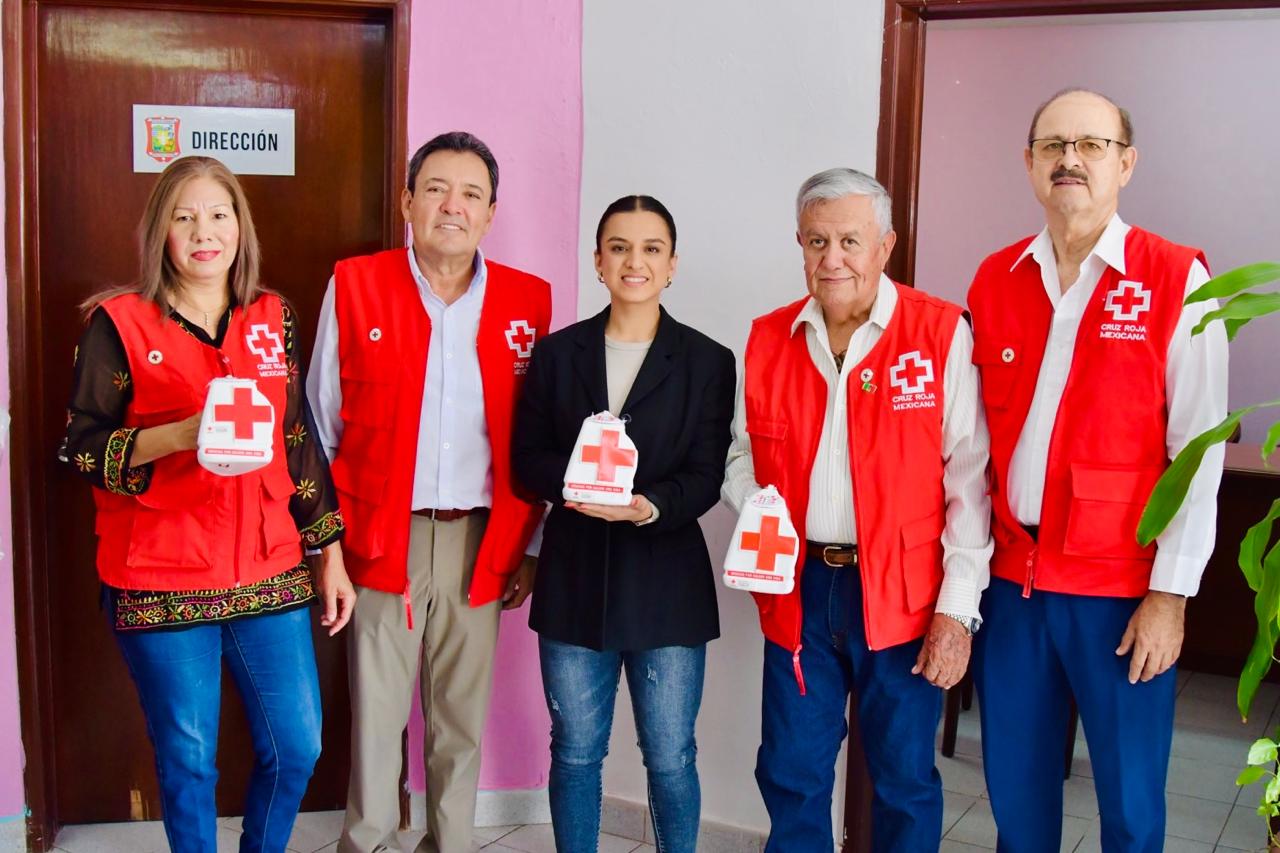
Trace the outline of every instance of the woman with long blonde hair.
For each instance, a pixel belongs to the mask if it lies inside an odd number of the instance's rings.
[[[333,635],[345,625],[356,596],[343,567],[340,543],[343,526],[325,455],[315,439],[296,342],[295,313],[281,297],[260,287],[258,244],[246,198],[236,177],[216,159],[189,156],[167,166],[152,190],[139,227],[139,278],[134,284],[105,291],[86,301],[87,325],[78,347],[63,458],[95,487],[97,560],[108,618],[138,692],[155,753],[166,833],[175,853],[216,850],[215,762],[223,662],[244,700],[256,756],[244,812],[241,851],[283,851],[320,749],[321,709],[307,605],[322,598],[321,622]],[[237,476],[219,476],[200,466],[195,450],[208,384],[223,376],[253,380],[274,411],[272,462]],[[320,552],[314,576],[303,558],[303,547]]]

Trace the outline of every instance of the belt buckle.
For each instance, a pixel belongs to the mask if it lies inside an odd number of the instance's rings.
[[[831,567],[841,567],[856,564],[856,551],[849,563],[833,562],[829,554],[834,549],[838,551],[844,550],[841,546],[833,545],[826,545],[823,549],[822,556],[824,563]]]

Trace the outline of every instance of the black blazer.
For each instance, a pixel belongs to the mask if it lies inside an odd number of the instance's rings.
[[[735,358],[730,350],[661,311],[657,333],[619,415],[628,419],[627,431],[639,454],[633,492],[645,495],[659,509],[659,519],[650,525],[603,521],[563,507],[563,476],[584,418],[608,409],[604,330],[610,312],[605,311],[550,335],[537,343],[518,407],[512,445],[514,474],[525,489],[553,505],[545,526],[532,599],[530,626],[546,638],[598,650],[639,650],[674,645],[699,645],[719,636],[715,578],[698,518],[716,504],[723,479],[735,401]]]

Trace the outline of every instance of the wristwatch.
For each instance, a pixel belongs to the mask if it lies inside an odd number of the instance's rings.
[[[960,623],[967,631],[971,637],[976,634],[982,624],[980,618],[963,616],[952,613],[944,612],[940,614],[948,617]]]

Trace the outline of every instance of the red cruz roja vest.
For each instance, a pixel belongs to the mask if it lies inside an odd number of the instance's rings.
[[[887,328],[867,355],[847,375],[848,436],[866,635],[869,647],[875,651],[913,640],[927,632],[943,575],[941,535],[945,525],[942,447],[943,380],[947,357],[961,313],[960,307],[897,284],[898,302]],[[774,484],[785,499],[799,537],[804,540],[811,472],[821,437],[829,386],[810,357],[803,324],[791,329],[807,298],[754,320],[744,360],[746,420],[757,484]],[[793,592],[786,595],[754,593],[765,637],[792,652],[802,691],[799,659],[802,619],[800,563]]]
[[[1154,484],[1168,466],[1165,379],[1168,346],[1181,313],[1191,261],[1206,262],[1200,250],[1176,245],[1134,226],[1125,237],[1125,275],[1107,266],[1082,315],[1069,374],[1050,439],[1038,543],[1021,527],[1010,509],[1008,494],[1009,466],[1036,388],[1053,315],[1037,262],[1029,256],[1014,264],[1033,238],[1024,239],[988,257],[980,266],[968,296],[975,332],[974,362],[979,366],[987,420],[991,435],[991,489],[995,551],[991,573],[1022,585],[1026,596],[1034,589],[1089,595],[1136,597],[1147,593],[1156,546],[1139,547],[1135,528]]]
[[[265,292],[250,307],[234,309],[220,350],[200,342],[161,312],[157,304],[130,293],[102,303],[118,331],[128,359],[133,395],[125,413],[123,427],[149,428],[184,419],[202,411],[209,381],[222,376],[253,378],[276,412],[272,462],[260,470],[234,477],[217,476],[199,466],[194,451],[180,451],[155,460],[149,488],[132,497],[94,489],[97,512],[95,530],[99,537],[97,564],[102,582],[118,588],[175,591],[234,587],[264,580],[301,563],[300,537],[288,507],[296,489],[287,466],[281,423],[287,406],[287,371],[281,301],[277,296]]]
[[[407,564],[412,494],[431,325],[403,248],[340,261],[335,267],[335,307],[339,338],[343,433],[331,468],[345,520],[344,557],[354,583],[396,594],[407,592]],[[487,260],[487,281],[476,340],[492,459],[492,507],[471,582],[469,598],[473,608],[492,602],[503,594],[508,576],[517,568],[540,515],[540,508],[516,494],[511,471],[510,442],[514,410],[536,339],[548,333],[551,312],[549,283],[532,275]]]

